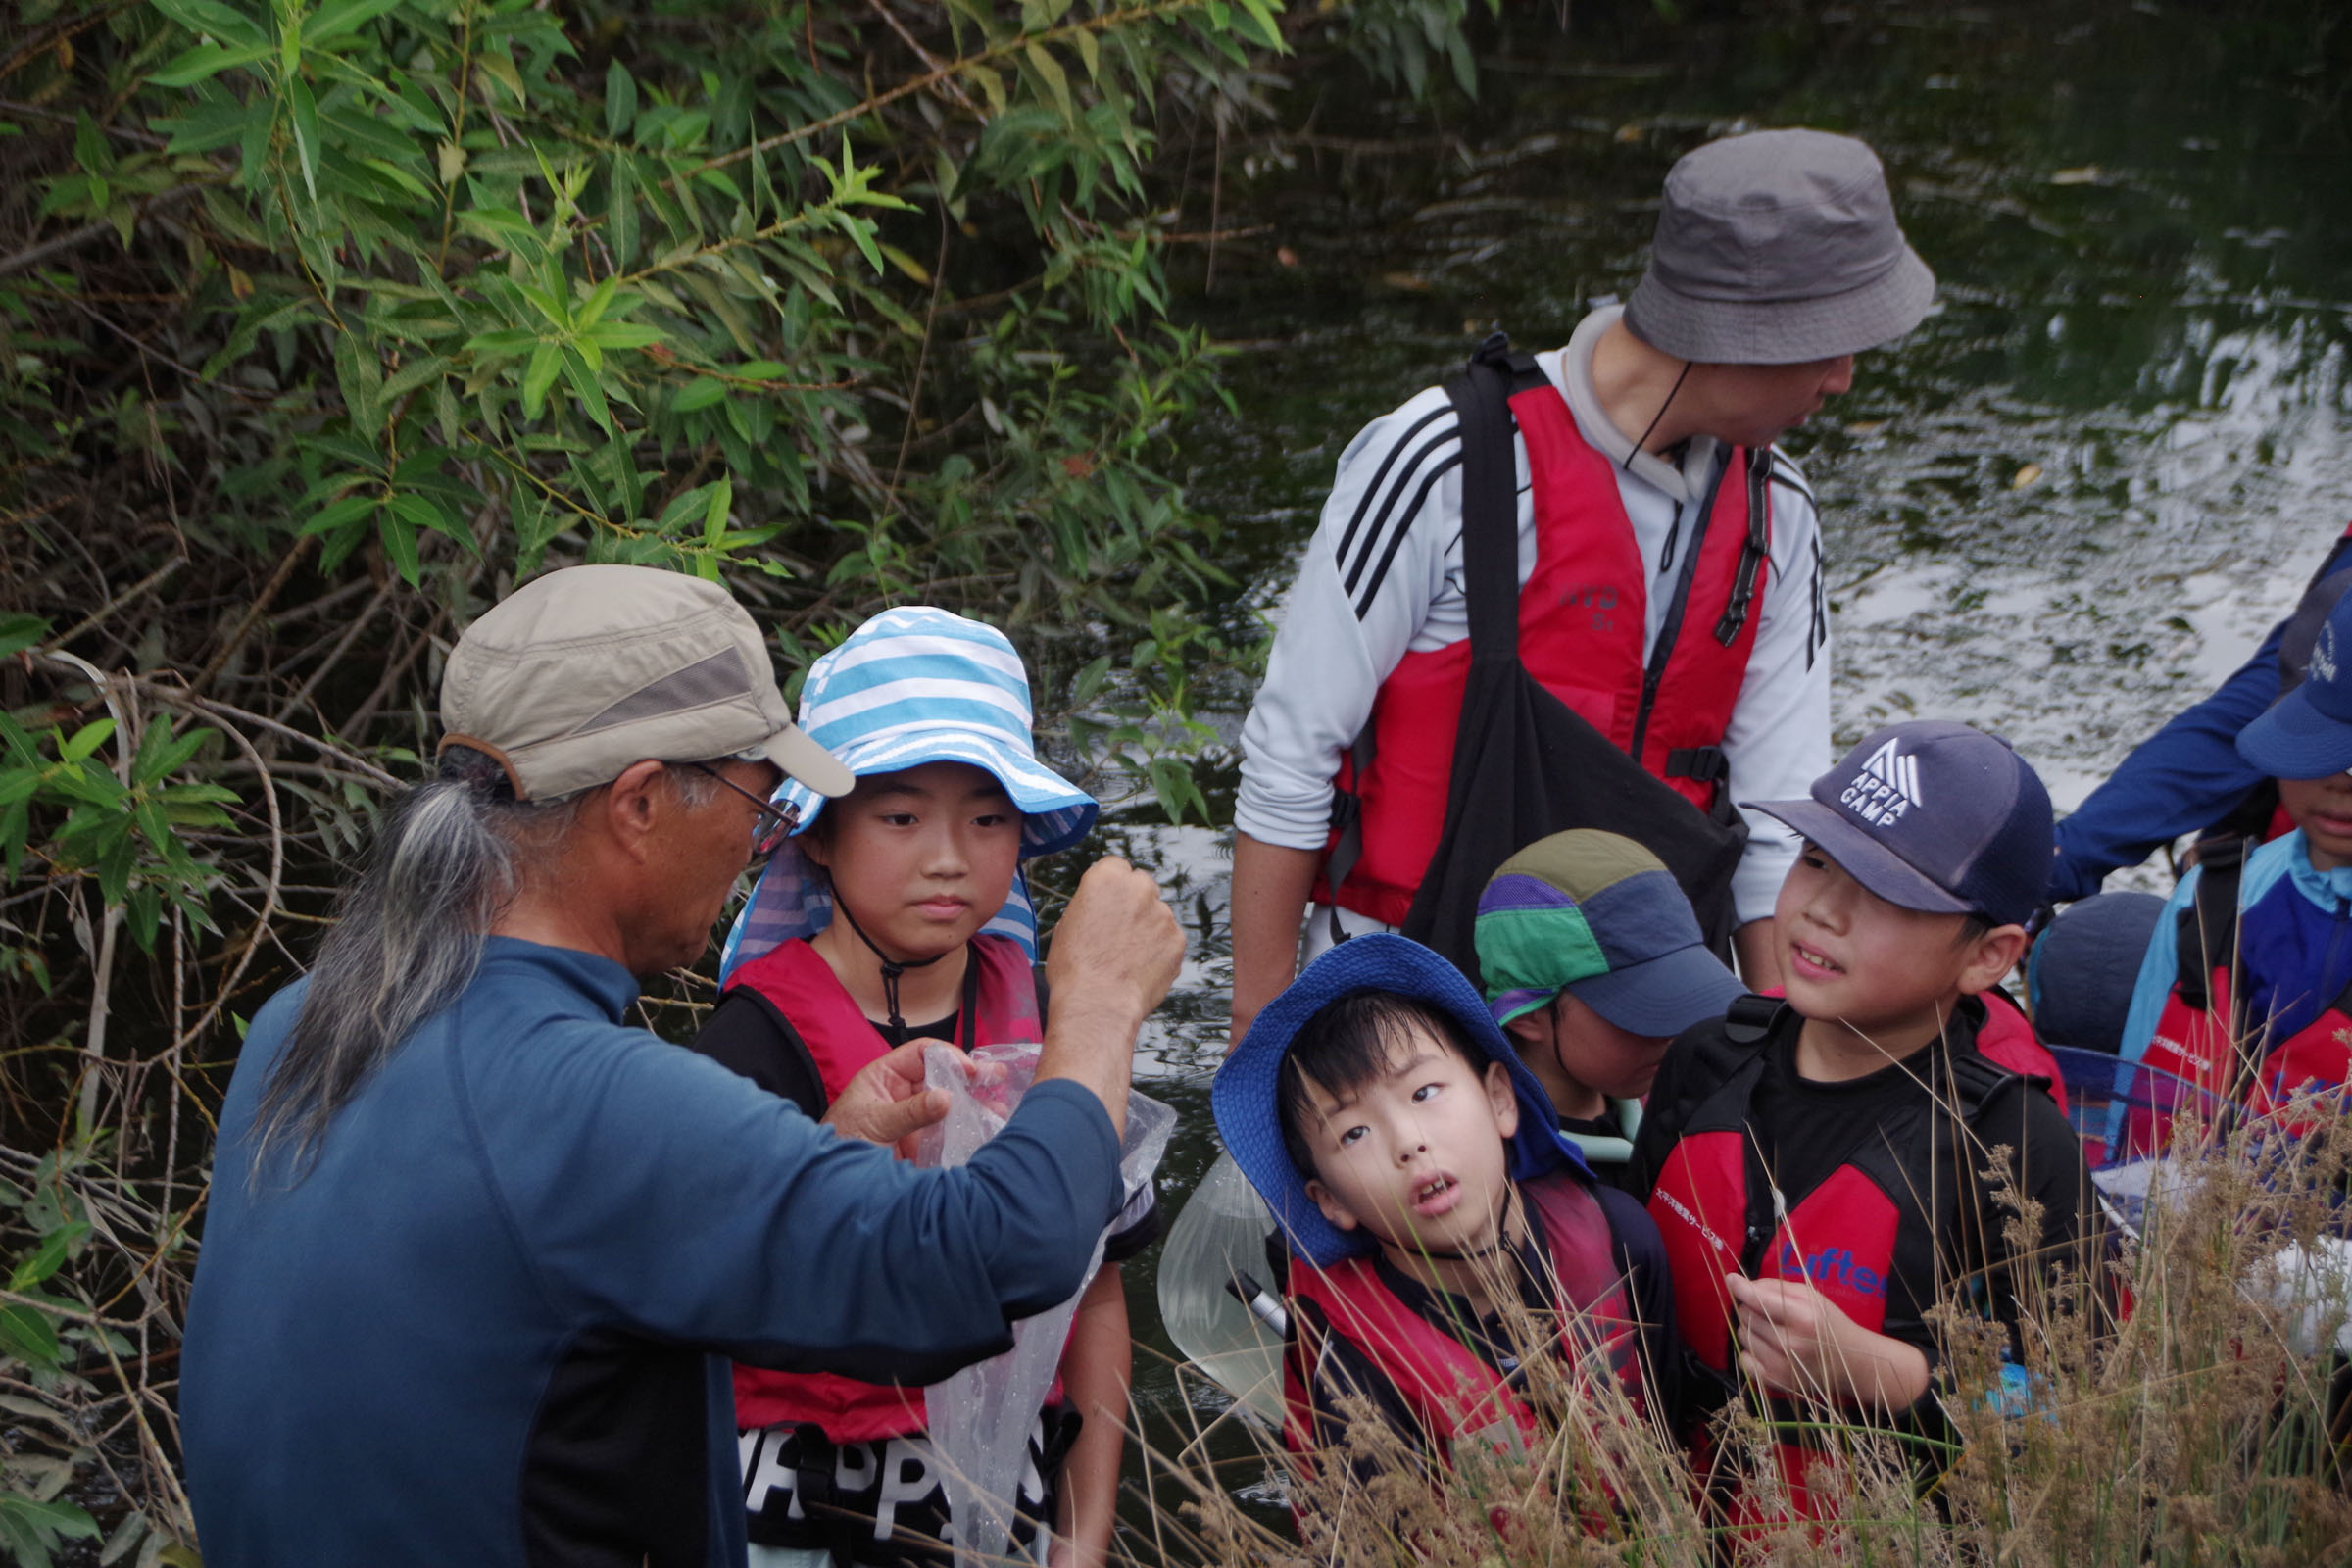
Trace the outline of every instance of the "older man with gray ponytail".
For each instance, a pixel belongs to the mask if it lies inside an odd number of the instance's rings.
[[[817,1125],[720,1066],[622,1023],[641,976],[695,960],[749,856],[789,824],[768,799],[786,772],[826,795],[849,790],[848,772],[791,724],[757,627],[719,587],[647,567],[590,566],[550,573],[484,614],[452,651],[442,689],[443,741],[435,777],[397,802],[310,975],[270,1001],[253,1021],[222,1112],[213,1194],[184,1348],[180,1424],[202,1549],[211,1565],[732,1565],[745,1558],[726,1359],[921,1385],[1010,1345],[1009,1323],[1070,1297],[1122,1196],[1115,1163],[1134,1035],[1174,978],[1183,943],[1150,877],[1114,860],[1090,870],[1059,926],[1048,967],[1054,1003],[1037,1085],[1000,1137],[959,1170],[920,1171],[877,1149],[942,1114],[911,1045],[868,1068]]]

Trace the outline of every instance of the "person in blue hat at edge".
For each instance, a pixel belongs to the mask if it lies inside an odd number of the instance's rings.
[[[1290,1246],[1291,1331],[1285,1353],[1286,1446],[1302,1456],[1348,1445],[1349,1415],[1369,1404],[1407,1446],[1435,1461],[1452,1462],[1465,1444],[1514,1454],[1542,1441],[1533,1413],[1517,1391],[1520,1354],[1499,1293],[1510,1290],[1527,1309],[1565,1321],[1558,1349],[1589,1358],[1592,1376],[1614,1377],[1638,1410],[1671,1406],[1675,1360],[1671,1298],[1657,1228],[1635,1200],[1597,1185],[1558,1130],[1554,1108],[1461,973],[1435,953],[1403,937],[1370,933],[1323,954],[1262,1011],[1214,1079],[1210,1104],[1226,1148],[1268,1204]]]
[[[2237,735],[2236,748],[2246,761],[2276,780],[2280,806],[2294,829],[2237,858],[2206,858],[2180,880],[2142,959],[2124,1034],[2123,1058],[2162,1068],[2264,1114],[2298,1093],[2341,1087],[2352,1077],[2352,942],[2343,941],[2352,901],[2352,595],[2339,600],[2316,635],[2302,680]]]

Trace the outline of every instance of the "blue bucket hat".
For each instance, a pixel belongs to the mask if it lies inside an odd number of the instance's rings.
[[[1563,1167],[1591,1175],[1582,1157],[1558,1132],[1556,1112],[1543,1088],[1511,1048],[1480,995],[1447,959],[1408,938],[1384,933],[1358,936],[1326,951],[1257,1016],[1250,1031],[1217,1071],[1211,1089],[1211,1110],[1226,1148],[1284,1228],[1299,1257],[1324,1268],[1376,1248],[1369,1234],[1340,1230],[1328,1221],[1305,1192],[1309,1175],[1294,1166],[1283,1138],[1278,1107],[1281,1066],[1299,1029],[1327,1004],[1354,992],[1378,989],[1428,1004],[1452,1018],[1476,1054],[1507,1067],[1521,1113],[1508,1149],[1508,1176],[1522,1182]]]
[[[1022,817],[1022,859],[1066,850],[1084,839],[1100,812],[1096,800],[1037,760],[1032,737],[1033,711],[1026,666],[1004,633],[989,625],[933,607],[909,607],[877,614],[810,664],[802,691],[798,724],[859,778],[949,760],[979,767],[997,779]],[[788,776],[772,799],[800,815],[793,837],[775,852],[730,933],[721,959],[722,984],[740,966],[789,940],[813,936],[832,921],[831,882],[799,847],[798,838],[818,818],[827,798]],[[1016,875],[1006,903],[982,930],[1013,938],[1036,956],[1036,919],[1023,877]]]
[[[2324,778],[2352,766],[2352,593],[2336,600],[2312,641],[2302,680],[2240,732],[2235,743],[2241,758],[2266,775],[2292,780]]]

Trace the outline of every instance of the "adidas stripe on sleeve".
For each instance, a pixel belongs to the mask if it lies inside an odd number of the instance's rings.
[[[1446,646],[1465,633],[1458,580],[1460,445],[1455,413],[1442,389],[1430,388],[1362,430],[1343,453],[1320,520],[1283,606],[1266,677],[1243,729],[1244,765],[1235,817],[1237,828],[1267,844],[1319,851],[1327,835],[1332,786],[1342,757],[1366,724],[1380,684],[1409,650]],[[1433,602],[1450,599],[1454,612],[1429,626]]]

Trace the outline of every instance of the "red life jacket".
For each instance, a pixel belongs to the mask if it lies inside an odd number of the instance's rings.
[[[1981,995],[1987,1013],[1984,1023],[1979,1029],[1975,1044],[1979,1054],[1996,1065],[2021,1076],[2045,1080],[2049,1096],[2063,1114],[2069,1110],[2069,1101],[2059,1066],[2039,1040],[2032,1022],[2018,1003],[1997,986]]]
[[[2155,1026],[2141,1064],[2178,1076],[2222,1103],[2235,1103],[2257,1118],[2274,1114],[2300,1091],[2352,1084],[2352,984],[2301,1029],[2276,1042],[2243,1005],[2238,915],[2246,844],[2241,840],[2216,839],[2201,843],[2198,885],[2176,926],[2176,980]],[[2161,1152],[2173,1139],[2172,1116],[2160,1109],[2134,1105],[2126,1119],[2125,1156]],[[2285,1130],[2298,1137],[2310,1131],[2309,1121],[2290,1121]]]
[[[806,941],[793,939],[740,967],[728,984],[752,986],[777,1007],[800,1037],[820,1076],[828,1102],[864,1066],[888,1053],[883,1039],[820,955]],[[925,1431],[927,1424],[922,1389],[871,1384],[831,1374],[790,1373],[737,1364],[733,1369],[737,1425],[743,1429],[806,1422],[816,1424],[835,1445],[887,1439]],[[1007,937],[983,934],[972,939],[973,959],[979,964],[977,1020],[968,1025],[967,1048],[1037,1041],[1043,1036],[1033,967],[1023,948]]]
[[[1771,1013],[1737,1004],[1723,1027],[1726,1049],[1744,1052],[1736,1068],[1700,1099],[1659,1171],[1648,1205],[1661,1233],[1674,1286],[1678,1329],[1695,1359],[1729,1388],[1733,1379],[1735,1314],[1725,1275],[1808,1281],[1848,1316],[1871,1333],[1885,1332],[1890,1281],[1934,1276],[1936,1239],[1919,1195],[1935,1190],[1934,1141],[1941,1124],[1932,1097],[1922,1096],[1892,1122],[1854,1129],[1855,1145],[1831,1175],[1783,1210],[1747,1126],[1748,1107],[1766,1064]],[[1771,1513],[1722,1465],[1703,1427],[1692,1443],[1694,1469],[1726,1502],[1728,1523],[1742,1530],[1830,1516],[1838,1498],[1823,1468],[1836,1462],[1833,1436],[1819,1433],[1820,1411],[1775,1397],[1769,1401],[1788,1504],[1786,1514]],[[2010,1076],[1973,1052],[1946,1053],[1952,1100],[1966,1123]]]
[[[1585,441],[1560,391],[1546,379],[1508,400],[1530,461],[1538,560],[1520,594],[1520,659],[1531,675],[1617,746],[1706,811],[1723,780],[1719,755],[1753,647],[1769,564],[1768,452],[1734,450],[1719,480],[1700,537],[1690,546],[1681,612],[1669,612],[1647,666],[1643,659],[1648,574],[1610,462]],[[1313,896],[1396,926],[1405,919],[1442,836],[1471,647],[1467,638],[1441,649],[1405,655],[1378,691],[1368,727],[1370,762],[1358,779],[1352,758],[1344,762],[1337,786],[1360,810],[1362,851],[1336,895],[1319,879]]]
[[[1293,1333],[1284,1357],[1285,1439],[1292,1452],[1306,1455],[1317,1448],[1310,1384],[1323,1334],[1343,1338],[1390,1378],[1440,1457],[1449,1462],[1455,1444],[1482,1442],[1504,1453],[1518,1453],[1539,1441],[1535,1416],[1497,1368],[1400,1300],[1381,1278],[1373,1258],[1357,1256],[1324,1270],[1294,1261],[1290,1282]],[[1643,1388],[1631,1308],[1605,1210],[1588,1184],[1565,1171],[1523,1183],[1519,1189],[1538,1217],[1563,1298],[1556,1305],[1564,1319],[1572,1313],[1595,1335],[1587,1348],[1603,1356],[1641,1408]]]

